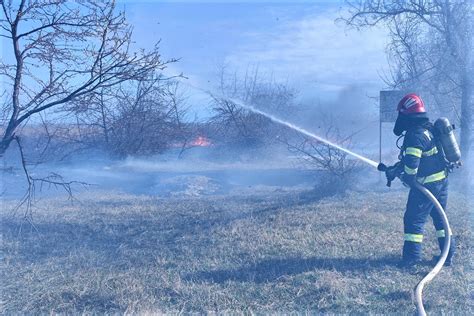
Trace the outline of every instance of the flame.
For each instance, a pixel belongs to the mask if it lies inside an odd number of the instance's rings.
[[[190,144],[191,146],[206,147],[211,146],[212,144],[210,141],[210,140],[203,136],[198,136],[197,138],[193,140]]]

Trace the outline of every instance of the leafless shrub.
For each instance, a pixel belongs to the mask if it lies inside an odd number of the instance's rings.
[[[317,182],[314,189],[313,196],[322,197],[343,193],[353,185],[356,174],[360,167],[359,163],[342,151],[327,144],[300,134],[295,134],[290,138],[280,138],[281,141],[286,144],[288,150],[299,157],[300,163],[312,169],[316,169],[322,171],[318,176]],[[337,125],[336,120],[333,116],[323,112],[320,112],[319,130],[325,131],[319,135],[345,148],[350,148],[352,138],[355,133],[344,136]]]
[[[81,139],[86,143],[92,143],[94,147],[101,148],[114,156],[123,157],[129,155],[146,155],[160,153],[167,149],[174,143],[186,143],[186,125],[182,117],[186,114],[185,98],[181,95],[177,81],[157,75],[141,80],[127,82],[122,84],[116,89],[102,89],[84,99],[79,99],[76,103],[75,115],[78,123],[78,129],[88,129],[92,134]]]
[[[296,107],[296,91],[287,84],[276,82],[272,78],[268,79],[258,72],[258,67],[248,71],[242,76],[235,72],[230,74],[223,66],[220,73],[219,95],[213,95],[213,107],[214,115],[210,121],[210,125],[216,139],[220,142],[238,148],[257,148],[276,143],[276,136],[284,132],[282,127],[271,122],[268,118],[251,112],[235,104],[231,99],[237,99],[252,106],[276,115],[286,115],[295,111]]]

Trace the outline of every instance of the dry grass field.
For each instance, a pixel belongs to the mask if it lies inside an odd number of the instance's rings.
[[[397,268],[402,241],[402,216],[407,192],[395,190],[391,192],[350,192],[345,196],[313,200],[301,192],[273,192],[212,196],[159,198],[112,193],[84,193],[72,204],[61,199],[48,199],[39,203],[34,217],[35,229],[10,213],[13,205],[4,201],[1,213],[1,313],[6,314],[84,313],[89,314],[116,313],[227,313],[282,313],[294,311],[316,313],[411,314],[415,311],[410,291],[431,266],[430,259],[437,253],[432,225],[428,225],[425,250],[426,262],[419,274],[410,274]],[[425,290],[425,305],[429,314],[474,315],[472,280],[472,206],[464,195],[453,193],[450,198],[449,216],[458,239],[458,255],[454,267],[444,269]]]

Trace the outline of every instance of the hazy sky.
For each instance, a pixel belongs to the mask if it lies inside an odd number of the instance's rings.
[[[387,70],[385,48],[387,40],[386,31],[382,29],[372,29],[359,32],[348,28],[341,22],[334,21],[346,12],[341,1],[217,1],[205,2],[188,0],[190,1],[119,1],[119,8],[125,9],[129,21],[134,27],[134,37],[137,46],[148,47],[161,38],[161,49],[164,58],[181,58],[180,62],[173,65],[166,71],[170,74],[177,74],[183,72],[189,78],[188,83],[208,90],[215,83],[219,66],[226,65],[228,69],[244,71],[246,68],[258,66],[261,73],[272,73],[277,80],[287,80],[292,85],[299,89],[304,98],[312,98],[324,101],[337,99],[342,90],[355,86],[366,90],[367,95],[373,96],[385,86],[379,75]],[[191,103],[205,103],[200,92],[191,89],[188,93]]]
[[[380,75],[388,70],[385,52],[387,33],[384,29],[368,29],[357,31],[350,29],[336,19],[347,13],[342,1],[273,0],[235,1],[211,1],[205,2],[194,0],[181,1],[161,0],[118,0],[118,9],[125,10],[128,21],[134,28],[135,47],[150,48],[160,39],[163,58],[180,58],[179,62],[172,65],[165,72],[170,75],[182,73],[190,79],[184,81],[206,90],[212,89],[216,82],[218,69],[225,64],[230,71],[244,71],[248,68],[259,67],[259,73],[273,74],[276,80],[286,81],[300,91],[302,98],[325,102],[339,100],[342,91],[357,90],[359,95],[377,96],[380,89],[385,87]],[[201,91],[188,87],[187,94],[195,112],[202,114],[208,112],[208,97]],[[10,50],[9,44],[3,40],[6,49]]]

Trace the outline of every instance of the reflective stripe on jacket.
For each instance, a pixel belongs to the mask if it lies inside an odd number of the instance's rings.
[[[402,148],[402,162],[404,166],[404,179],[409,182],[416,178],[420,183],[424,184],[441,180],[447,177],[444,161],[442,155],[438,150],[433,136],[430,131],[422,127],[417,127],[417,128],[407,131]]]

